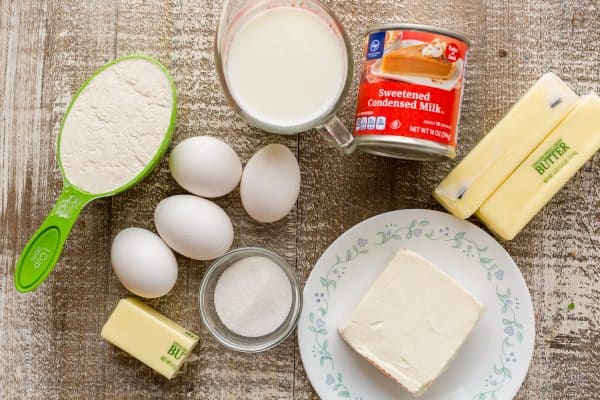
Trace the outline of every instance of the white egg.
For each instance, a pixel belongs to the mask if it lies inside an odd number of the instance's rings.
[[[242,175],[240,189],[241,198],[244,209],[251,217],[260,222],[274,222],[286,216],[293,208],[297,200],[300,189],[300,171],[298,163],[294,155],[286,146],[279,144],[271,144],[264,147],[254,154],[248,162]]]
[[[113,269],[123,286],[136,295],[147,298],[156,298],[166,294],[174,287],[178,274],[178,268],[175,256],[169,247],[154,233],[145,229],[132,227],[120,231],[113,240],[111,248],[111,261]]]
[[[154,222],[159,235],[175,251],[187,257],[198,260],[211,260],[224,254],[230,247],[233,241],[234,232],[230,218],[221,208],[211,201],[192,195],[176,195],[162,200],[157,206],[154,213]]]
[[[222,196],[230,192],[238,185],[242,171],[241,161],[236,153],[227,143],[210,136],[196,136],[188,139],[178,144],[171,153],[169,159],[169,168],[174,179],[186,190],[199,196],[210,198]]]

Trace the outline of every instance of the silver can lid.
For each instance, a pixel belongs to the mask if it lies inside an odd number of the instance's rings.
[[[369,135],[355,137],[358,150],[363,152],[381,156],[410,160],[425,161],[434,161],[451,160],[455,158],[456,154],[454,147],[433,142],[428,140],[389,135]]]
[[[436,33],[446,36],[455,38],[463,42],[470,47],[470,41],[464,36],[447,29],[431,26],[421,24],[403,23],[389,23],[385,24],[381,24],[374,27],[366,32],[367,35],[376,32],[380,31],[397,30],[412,30]]]

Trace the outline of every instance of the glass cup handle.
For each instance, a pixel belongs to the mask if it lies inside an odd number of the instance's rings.
[[[317,128],[323,137],[332,143],[345,154],[351,154],[356,148],[356,144],[352,135],[336,115],[334,115],[330,120],[323,125]]]

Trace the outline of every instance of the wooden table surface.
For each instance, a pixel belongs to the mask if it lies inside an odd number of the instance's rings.
[[[139,186],[116,197],[94,201],[83,212],[50,279],[34,293],[20,294],[14,289],[12,277],[17,256],[58,195],[62,183],[55,157],[55,141],[64,110],[79,85],[99,66],[118,56],[140,52],[160,59],[174,75],[180,101],[172,146],[191,136],[206,134],[222,138],[235,148],[244,162],[260,147],[270,142],[282,142],[296,153],[302,170],[302,188],[296,209],[284,220],[266,226],[254,222],[243,212],[237,191],[217,201],[235,221],[235,246],[254,245],[269,247],[289,259],[304,282],[318,257],[336,237],[356,223],[381,212],[406,208],[440,209],[429,193],[456,162],[408,162],[366,155],[342,156],[313,132],[291,137],[269,135],[248,126],[227,104],[220,92],[213,64],[213,38],[221,3],[203,0],[42,1],[0,0],[0,399],[317,399],[302,367],[295,336],[268,353],[251,356],[225,350],[213,340],[200,321],[197,304],[199,282],[209,264],[178,257],[180,275],[174,290],[166,297],[148,302],[201,336],[197,362],[188,365],[183,375],[169,382],[101,339],[98,333],[118,300],[128,295],[111,269],[109,255],[111,239],[124,227],[137,226],[153,229],[152,215],[155,205],[166,196],[184,192],[169,175],[166,160]],[[513,103],[545,71],[555,71],[579,93],[600,89],[600,3],[596,0],[445,1],[431,0],[408,2],[393,0],[348,1],[330,0],[330,5],[347,28],[357,60],[365,28],[382,22],[415,22],[441,26],[463,33],[472,40],[459,143],[459,159],[485,134]],[[596,154],[515,240],[504,244],[523,272],[533,298],[537,323],[536,345],[530,370],[517,399],[600,399],[600,154]],[[352,125],[356,94],[356,80],[339,114],[346,124]]]

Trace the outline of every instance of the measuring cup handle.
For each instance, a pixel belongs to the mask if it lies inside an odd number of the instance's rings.
[[[24,248],[16,264],[14,279],[16,288],[21,292],[28,292],[34,290],[43,282],[53,269],[61,253],[64,244],[75,221],[83,208],[94,196],[77,191],[71,186],[67,184],[63,189],[56,203],[48,216]]]
[[[329,141],[346,154],[351,154],[355,150],[356,146],[353,136],[343,124],[338,117],[334,115],[328,122],[318,128],[318,131]]]

